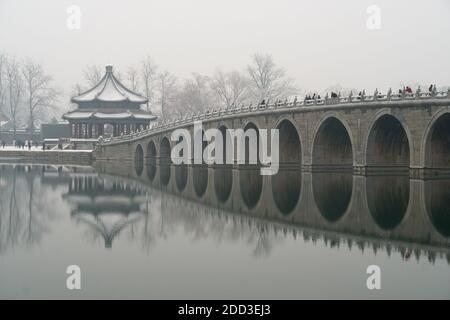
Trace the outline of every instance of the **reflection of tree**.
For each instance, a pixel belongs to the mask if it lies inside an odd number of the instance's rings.
[[[5,165],[0,168],[2,183],[2,191],[0,195],[0,253],[21,245],[29,247],[40,242],[44,233],[48,231],[48,222],[53,216],[53,208],[46,195],[46,190],[38,183],[36,178],[40,172],[38,167],[14,165],[7,166]]]

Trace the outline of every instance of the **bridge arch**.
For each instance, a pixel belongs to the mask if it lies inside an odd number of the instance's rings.
[[[255,130],[256,132],[256,140],[257,138],[256,146],[252,145],[250,145],[250,139],[246,137],[245,140],[245,164],[249,164],[250,162],[250,152],[256,152],[256,157],[258,165],[259,163],[259,138],[260,140],[259,132],[259,128],[255,122],[251,121],[247,121],[243,127],[244,133],[248,131],[249,130]],[[234,151],[237,152],[237,150]]]
[[[390,110],[381,110],[373,119],[368,129],[365,147],[365,157],[367,166],[386,167],[398,167],[409,168],[411,164],[412,142],[410,133],[403,121],[391,113]]]
[[[206,192],[208,184],[208,169],[206,165],[203,157],[203,153],[208,143],[205,139],[205,132],[203,129],[200,131],[194,132],[193,151],[194,161],[192,178],[194,190],[196,195],[201,199]],[[195,153],[200,150],[196,150],[197,147],[195,145],[197,140],[201,141],[201,151],[201,155]],[[201,164],[194,163],[196,162],[201,162]],[[197,158],[201,157],[201,159]]]
[[[421,153],[422,163],[425,168],[431,168],[450,169],[450,110],[447,108],[440,110],[433,116],[424,133],[422,140]]]
[[[156,173],[156,163],[157,155],[156,146],[153,140],[150,140],[147,145],[147,175],[150,180],[153,181],[155,177]]]
[[[275,128],[279,130],[279,160],[280,164],[290,164],[301,165],[303,157],[303,151],[302,142],[299,131],[295,124],[296,123],[287,117],[283,117],[279,119]]]
[[[337,167],[352,167],[354,162],[355,148],[353,141],[353,136],[349,125],[336,113],[329,113],[325,115],[317,126],[314,135],[312,150],[312,166]]]
[[[170,180],[170,175],[171,175],[170,171],[171,163],[170,155],[171,151],[170,141],[167,137],[163,137],[160,142],[160,181],[163,186],[167,186]]]
[[[229,135],[227,125],[221,124],[218,129],[222,135],[223,143],[223,149],[222,154],[224,164],[220,165],[214,169],[214,185],[215,193],[217,198],[220,202],[225,203],[229,198],[231,194],[233,183],[233,175],[232,170],[227,164],[227,155],[228,157],[227,148],[227,144],[230,143],[231,136]],[[229,150],[231,154],[231,150]],[[232,154],[230,155],[232,158]]]
[[[143,147],[139,144],[136,146],[134,159],[135,161],[135,171],[137,176],[139,177],[142,175],[144,167],[144,154]]]
[[[182,163],[180,164],[175,166],[175,181],[178,191],[181,192],[186,188],[188,176],[188,168],[186,163]],[[183,142],[184,138],[183,136],[180,136],[177,143],[179,143]],[[184,154],[184,150],[183,149],[180,154],[182,158]]]

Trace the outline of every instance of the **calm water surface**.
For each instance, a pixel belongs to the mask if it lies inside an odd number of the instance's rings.
[[[0,165],[0,298],[159,298],[198,299],[225,298],[235,299],[364,298],[450,298],[450,179],[411,180],[406,176],[356,176],[346,173],[301,173],[297,170],[282,170],[275,177],[262,177],[256,169],[208,168],[203,167],[138,165],[122,163],[106,163],[88,167]],[[369,291],[366,287],[366,267],[374,264],[380,266],[382,273],[382,291]],[[66,290],[66,267],[74,264],[80,266],[82,273],[82,291]]]

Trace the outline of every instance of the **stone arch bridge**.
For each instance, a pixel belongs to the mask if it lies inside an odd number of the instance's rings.
[[[405,94],[393,94],[381,95],[376,92],[370,96],[353,96],[328,99],[299,101],[225,109],[209,111],[203,114],[192,115],[170,122],[156,124],[146,130],[101,141],[94,153],[95,160],[127,160],[141,162],[149,161],[158,164],[170,164],[170,151],[177,142],[171,141],[171,133],[176,129],[187,129],[193,134],[194,121],[202,121],[203,130],[214,128],[221,129],[226,140],[226,129],[280,129],[280,165],[300,166],[304,171],[347,168],[358,174],[366,174],[372,170],[409,171],[413,177],[450,171],[450,91],[440,92]]]

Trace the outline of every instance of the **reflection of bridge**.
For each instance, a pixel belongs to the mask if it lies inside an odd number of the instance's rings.
[[[272,177],[260,175],[257,169],[214,168],[203,166],[157,166],[150,164],[141,168],[123,163],[97,163],[101,171],[116,175],[124,175],[182,197],[207,206],[209,211],[220,210],[237,213],[241,216],[267,220],[294,228],[307,228],[309,233],[331,234],[331,238],[348,238],[357,241],[366,241],[374,247],[382,246],[388,248],[396,245],[401,249],[408,250],[415,249],[417,255],[423,250],[432,256],[436,252],[445,253],[450,260],[450,216],[448,210],[450,206],[450,180],[411,180],[406,176],[364,176],[347,173],[302,173],[298,170],[281,170],[279,174]],[[198,210],[198,205],[193,205],[193,211]],[[187,210],[186,206],[179,210]]]
[[[401,170],[410,168],[414,177],[421,176],[426,172],[436,172],[450,169],[450,91],[442,93],[419,93],[408,95],[379,95],[296,102],[221,110],[217,110],[200,115],[191,116],[169,123],[158,124],[147,130],[104,141],[94,154],[97,160],[113,159],[157,162],[166,163],[170,161],[170,151],[174,144],[169,138],[173,130],[179,128],[186,128],[193,134],[193,121],[202,121],[204,129],[217,128],[221,129],[226,141],[226,129],[251,128],[280,130],[280,163],[300,165],[305,169],[330,167],[334,168],[352,167],[356,173],[365,173],[374,168],[385,170],[390,169]]]

